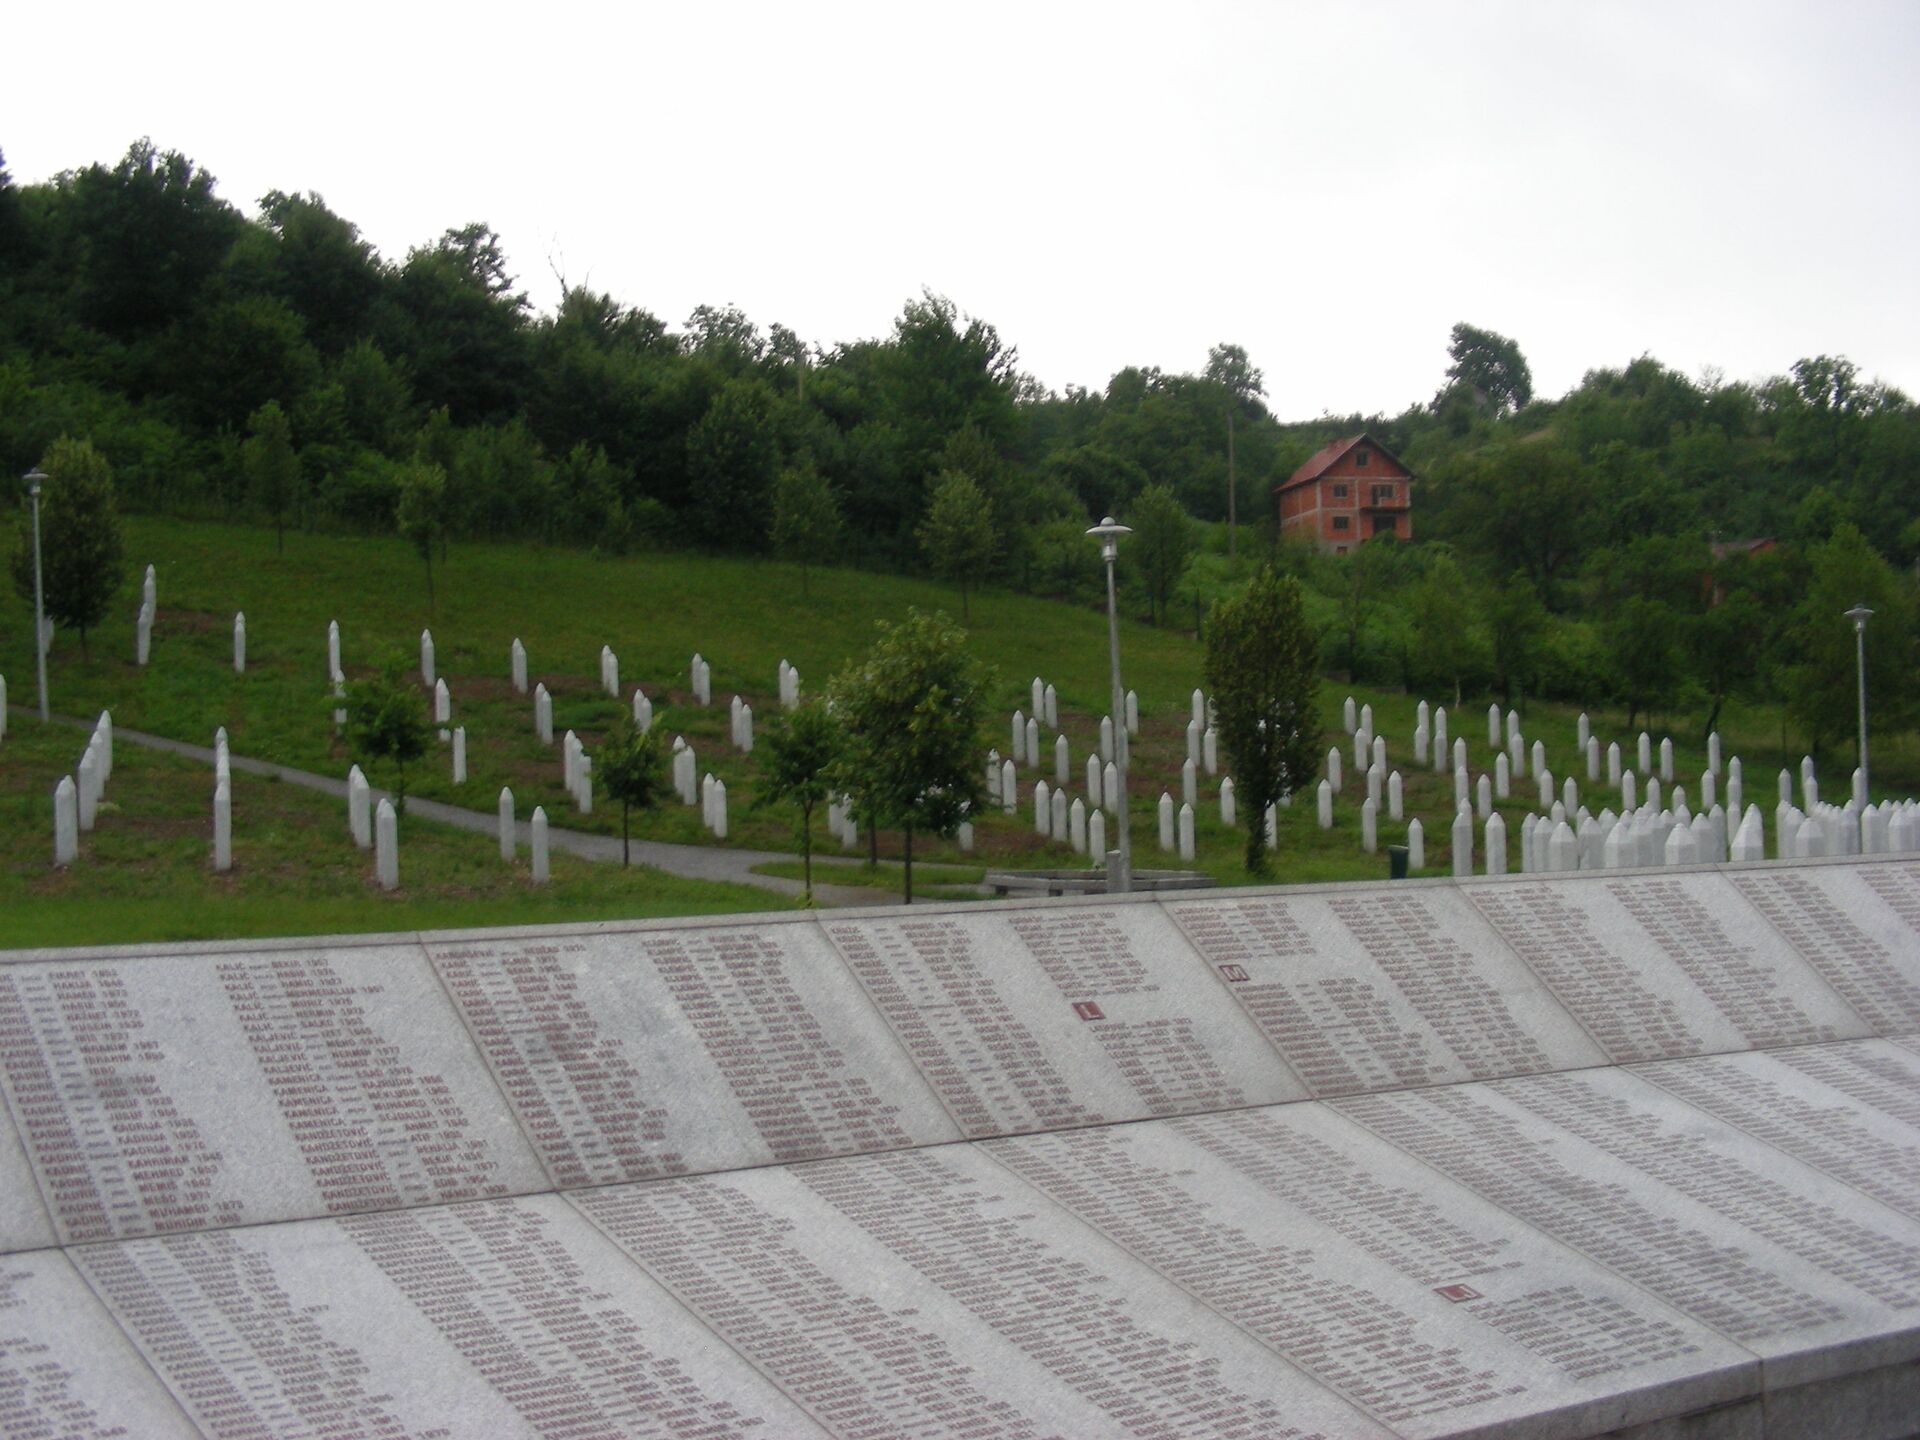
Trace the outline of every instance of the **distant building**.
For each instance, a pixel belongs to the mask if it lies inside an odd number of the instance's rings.
[[[1773,551],[1778,545],[1772,536],[1722,541],[1716,537],[1708,543],[1713,566],[1703,578],[1702,587],[1709,607],[1718,606],[1725,597],[1720,576],[1723,568],[1728,562]]]
[[[1345,554],[1373,536],[1390,535],[1401,541],[1411,540],[1410,489],[1415,477],[1394,455],[1367,434],[1332,441],[1272,490],[1280,536],[1307,535],[1324,553]]]

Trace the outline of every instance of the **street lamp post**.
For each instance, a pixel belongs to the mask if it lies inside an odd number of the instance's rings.
[[[43,724],[49,721],[46,657],[46,647],[39,512],[39,500],[43,483],[49,478],[36,466],[24,477],[32,509],[34,575],[35,627],[39,713]]]
[[[1130,827],[1128,787],[1129,752],[1119,655],[1115,569],[1119,537],[1132,533],[1130,527],[1117,524],[1111,515],[1085,533],[1099,538],[1106,569],[1111,669],[1111,716],[1114,735],[1114,754],[1119,794],[1114,801],[1118,830],[1118,866],[1109,873],[1109,892],[1124,893],[1132,890]]]
[[[1855,623],[1856,639],[1858,714],[1858,764],[1861,774],[1862,792],[1866,791],[1868,778],[1868,749],[1864,641],[1867,619],[1876,612],[1862,604],[1858,604],[1844,614]]]

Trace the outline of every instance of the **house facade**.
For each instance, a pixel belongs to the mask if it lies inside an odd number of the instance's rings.
[[[1280,536],[1305,535],[1323,552],[1345,555],[1376,535],[1391,535],[1399,541],[1411,540],[1410,490],[1415,477],[1399,460],[1370,436],[1363,434],[1334,441],[1319,451],[1272,491]]]

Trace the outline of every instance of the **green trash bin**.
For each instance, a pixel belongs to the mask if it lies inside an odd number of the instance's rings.
[[[1403,844],[1392,844],[1387,847],[1389,862],[1389,878],[1396,880],[1408,878],[1409,870],[1409,847]]]

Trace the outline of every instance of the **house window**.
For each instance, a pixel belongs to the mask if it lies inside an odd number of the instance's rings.
[[[1347,531],[1349,528],[1349,517],[1343,515],[1333,517],[1332,524],[1333,531]]]
[[[1394,487],[1390,484],[1376,484],[1371,487],[1371,503],[1378,505],[1392,502],[1395,498]]]
[[[1344,484],[1336,484],[1332,486],[1332,495],[1335,500],[1343,500],[1348,498],[1348,486]]]
[[[1370,463],[1370,453],[1364,446],[1355,451],[1355,466],[1361,468],[1367,468]]]

